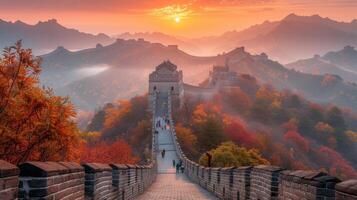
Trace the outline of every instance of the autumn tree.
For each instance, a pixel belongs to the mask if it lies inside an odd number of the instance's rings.
[[[243,91],[238,87],[239,88],[231,88],[230,91],[226,92],[223,93],[223,97],[228,104],[234,109],[244,115],[248,114],[249,111],[253,104],[251,98]]]
[[[267,86],[263,86],[259,88],[259,89],[256,93],[255,97],[255,101],[252,107],[251,111],[251,115],[253,118],[263,122],[268,123],[272,121],[272,120],[281,123],[288,119],[287,113],[285,111],[281,106],[282,102],[282,98],[281,94],[271,88]]]
[[[356,143],[357,146],[357,132],[349,130],[345,132],[345,134],[352,142]]]
[[[151,158],[151,141],[152,137],[151,126],[151,115],[149,115],[147,111],[148,101],[148,96],[146,95],[133,97],[129,100],[118,100],[114,103],[108,103],[101,109],[97,111],[88,127],[88,131],[93,132],[98,132],[100,133],[95,144],[92,142],[86,144],[93,148],[99,142],[114,141],[121,139],[127,143],[132,149],[132,153],[140,157],[141,161],[145,162]],[[93,137],[86,137],[86,141],[93,141]]]
[[[235,142],[242,146],[247,147],[254,147],[258,146],[258,141],[254,133],[249,131],[245,126],[243,122],[239,120],[229,116],[225,116],[224,121],[224,131],[226,135]]]
[[[115,142],[111,143],[104,141],[100,141],[94,144],[88,144],[84,146],[82,151],[86,153],[81,154],[81,159],[80,157],[81,162],[86,163],[94,162],[105,163],[118,163],[133,164],[137,163],[139,159],[137,157],[133,156],[131,147],[124,141],[122,140],[116,140]]]
[[[193,114],[192,121],[193,128],[195,133],[197,134],[199,151],[204,152],[214,148],[227,139],[224,133],[223,120],[219,107],[211,104],[198,104]]]
[[[79,156],[79,152],[78,147],[80,143],[79,132],[75,124],[72,120],[75,116],[75,112],[68,98],[53,95],[52,89],[39,88],[39,75],[41,70],[40,63],[40,59],[33,56],[31,50],[22,48],[20,40],[13,46],[5,48],[3,55],[0,60],[0,158],[16,164],[22,162],[29,160],[38,161],[62,161],[77,160]]]
[[[178,139],[179,142],[181,146],[187,155],[191,157],[196,157],[197,153],[196,149],[195,149],[197,141],[197,137],[193,134],[192,130],[189,128],[184,127],[182,124],[177,124],[175,127],[176,132]]]
[[[208,152],[212,156],[211,161],[211,166],[216,167],[249,166],[253,166],[263,164],[270,164],[267,160],[262,157],[257,149],[247,149],[243,147],[239,147],[232,142],[225,142],[216,148]],[[208,166],[208,158],[206,153],[201,156],[199,162],[201,165]]]
[[[305,153],[309,151],[310,147],[310,141],[302,136],[298,132],[293,130],[290,130],[286,132],[284,136],[284,140],[288,141],[293,143],[293,145],[296,149],[300,149],[304,151]]]
[[[344,118],[341,111],[338,107],[332,107],[332,108],[328,110],[327,115],[327,122],[331,125],[337,130],[340,131],[344,131],[346,130],[346,126]]]

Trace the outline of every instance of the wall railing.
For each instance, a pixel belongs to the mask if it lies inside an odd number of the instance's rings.
[[[348,180],[342,182],[338,179],[325,173],[317,171],[289,170],[276,166],[269,166],[265,165],[223,168],[211,168],[200,165],[187,158],[179,144],[175,130],[174,122],[171,115],[172,109],[172,97],[169,93],[168,100],[170,125],[177,154],[177,155],[183,162],[185,173],[191,181],[196,183],[216,196],[220,199],[234,199],[241,200],[245,199],[264,200],[282,199],[283,200],[335,200],[357,200],[357,180]]]
[[[157,148],[157,137],[154,133],[155,127],[155,123],[152,119],[152,154],[151,159],[148,165],[112,164],[90,163],[79,164],[72,162],[26,162],[16,166],[0,159],[0,200],[26,199],[44,199],[55,200],[59,199],[74,200],[86,199],[91,200],[108,200],[112,199],[121,200],[125,200],[132,199],[141,194],[155,181],[157,170],[156,154]],[[156,101],[156,94],[154,94],[153,109],[153,120],[155,115]]]

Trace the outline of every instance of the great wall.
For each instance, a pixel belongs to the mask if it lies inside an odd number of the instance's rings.
[[[233,199],[272,200],[276,199],[287,200],[357,200],[357,180],[348,180],[342,182],[337,178],[322,172],[314,171],[288,170],[275,166],[251,166],[224,168],[211,168],[202,166],[187,158],[178,143],[171,114],[171,110],[177,99],[181,98],[182,92],[182,79],[170,81],[170,73],[177,74],[176,67],[163,65],[156,70],[160,70],[167,75],[164,82],[160,82],[160,87],[155,81],[151,81],[149,89],[151,109],[153,115],[152,132],[152,155],[151,164],[144,166],[121,164],[111,164],[89,163],[82,164],[67,162],[26,162],[16,166],[0,160],[0,200],[25,199],[65,199],[69,200],[86,199],[119,199],[123,200],[136,198],[141,199]],[[169,129],[155,134],[155,119],[164,114],[169,118]],[[185,174],[176,174],[169,165],[172,157],[182,160],[185,168]],[[163,146],[170,149],[171,154],[167,160],[161,158],[160,151]],[[177,86],[181,89],[176,91]]]

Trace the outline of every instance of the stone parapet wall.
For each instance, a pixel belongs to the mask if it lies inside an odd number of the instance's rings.
[[[188,159],[182,150],[178,142],[174,127],[174,122],[171,116],[171,105],[170,101],[171,97],[169,95],[169,115],[174,141],[178,156],[183,162],[185,169],[185,173],[191,181],[197,183],[203,188],[211,192],[220,199],[249,200],[247,199],[258,200],[336,200],[357,200],[357,180],[350,180],[342,182],[336,178],[324,173],[316,171],[292,170],[288,170],[275,166],[268,166],[264,165],[228,168],[210,168],[202,166]]]
[[[6,162],[2,160],[0,160],[0,199],[2,200],[17,199],[18,188],[19,182],[19,170],[16,166]]]
[[[338,183],[335,187],[336,193],[336,200],[356,200],[357,198],[357,180],[349,180],[344,182]]]
[[[28,200],[57,200],[61,199],[72,200],[111,200],[109,199],[122,200],[133,199],[144,192],[156,179],[157,169],[156,157],[157,145],[157,139],[154,133],[155,123],[153,119],[152,126],[152,157],[149,165],[110,164],[92,163],[87,163],[81,164],[70,162],[26,162],[16,166],[0,159],[0,200],[11,200],[15,199]],[[152,108],[154,108],[153,116],[155,116],[155,103],[156,95],[154,95]]]
[[[56,199],[77,200],[102,200],[118,199],[120,200],[133,199],[144,192],[155,180],[157,171],[154,164],[143,166],[134,165],[114,164],[87,163],[82,165],[70,162],[27,162],[23,163],[17,167],[0,159],[0,199],[3,200],[24,199],[23,200],[31,199],[58,200]]]

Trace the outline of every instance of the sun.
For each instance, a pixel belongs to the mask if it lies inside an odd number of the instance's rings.
[[[181,20],[179,16],[176,16],[175,18],[175,22],[178,23],[180,23]]]

